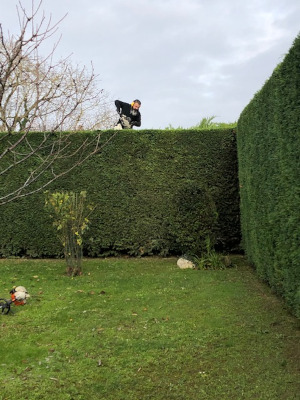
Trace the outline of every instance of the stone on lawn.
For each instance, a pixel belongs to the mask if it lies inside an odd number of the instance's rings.
[[[177,262],[177,266],[181,269],[193,269],[195,268],[195,264],[193,262],[182,257],[180,258],[179,258]]]

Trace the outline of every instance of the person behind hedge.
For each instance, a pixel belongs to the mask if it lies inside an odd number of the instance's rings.
[[[115,104],[120,117],[114,129],[132,129],[134,125],[135,126],[140,127],[141,125],[141,115],[139,109],[141,105],[141,101],[137,99],[130,104],[119,100],[115,100]]]

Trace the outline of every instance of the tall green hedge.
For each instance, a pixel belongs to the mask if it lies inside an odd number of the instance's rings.
[[[145,255],[158,254],[162,255],[179,254],[184,251],[187,243],[196,249],[198,240],[212,231],[218,249],[228,251],[237,249],[240,242],[239,202],[236,145],[235,133],[230,130],[188,131],[173,131],[134,130],[119,132],[109,144],[70,174],[57,181],[51,186],[49,190],[86,190],[90,201],[97,206],[91,218],[90,228],[85,237],[85,255],[94,257],[98,256],[123,254],[136,255]],[[60,256],[61,252],[50,218],[44,209],[44,194],[40,193],[14,202],[1,207],[0,222],[0,253],[4,256],[12,255],[38,257]],[[16,181],[20,181],[24,170],[20,169],[6,176],[0,184],[8,187]],[[74,146],[85,135],[94,135],[98,133],[74,133],[73,138]],[[30,135],[30,141],[38,140],[38,133]],[[112,134],[109,130],[102,134],[102,140]],[[29,169],[31,160],[28,165],[21,168]],[[211,216],[217,215],[216,221]]]
[[[249,258],[256,268],[260,277],[269,283],[276,292],[284,296],[291,307],[300,317],[300,153],[300,36],[298,36],[293,45],[281,64],[275,69],[272,75],[262,88],[243,111],[238,121],[238,133],[237,137],[238,149],[241,206],[241,219],[243,242],[243,246]]]

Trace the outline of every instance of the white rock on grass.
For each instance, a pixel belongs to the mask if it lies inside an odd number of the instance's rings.
[[[195,264],[193,262],[182,257],[180,258],[179,258],[177,262],[177,266],[181,269],[193,269],[195,268]]]

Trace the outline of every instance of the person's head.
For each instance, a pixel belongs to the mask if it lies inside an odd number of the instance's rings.
[[[134,100],[132,104],[132,108],[135,110],[139,110],[139,109],[141,105],[141,101],[137,99],[135,100]]]

